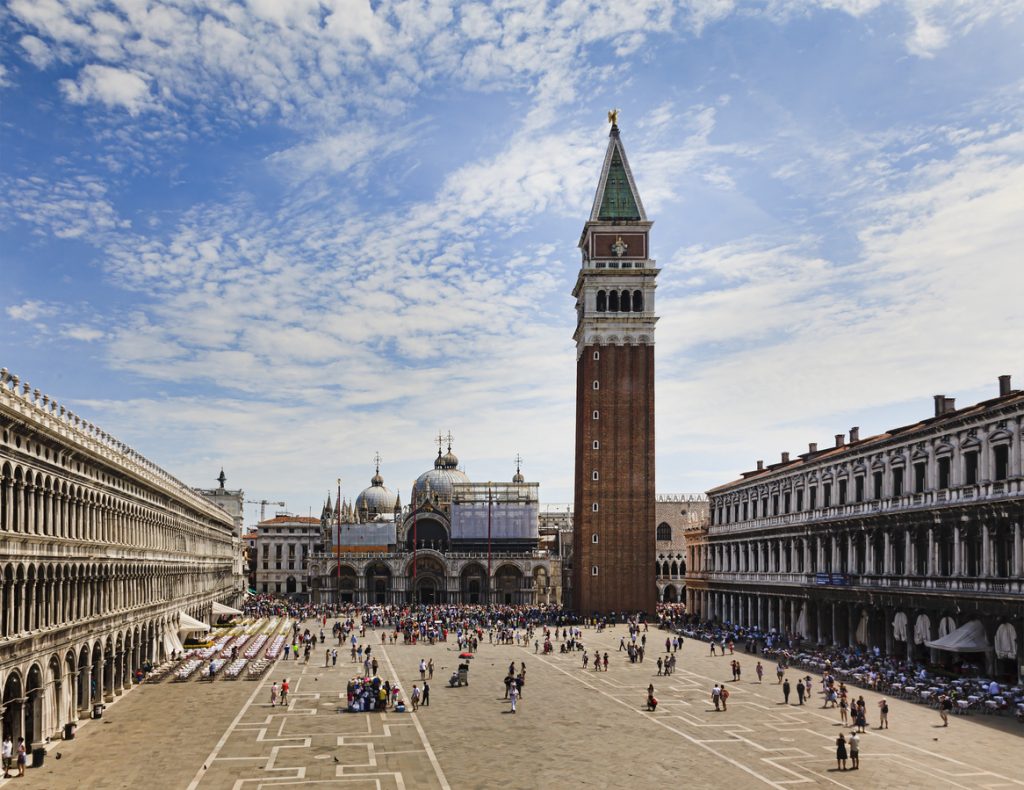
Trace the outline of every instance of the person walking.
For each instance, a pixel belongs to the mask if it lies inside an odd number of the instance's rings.
[[[11,778],[9,773],[12,762],[14,746],[10,734],[6,734],[3,739],[2,750],[3,778]]]
[[[336,649],[332,649],[331,654],[332,662],[332,666],[336,666],[337,660],[337,649],[335,648]]]
[[[609,657],[607,652],[605,652],[603,658],[603,668],[606,673],[608,670]]]
[[[720,693],[722,708],[723,712],[727,710],[727,701],[730,693],[727,687],[723,684],[720,689]]]
[[[758,684],[762,683],[764,671],[764,669],[760,661],[758,661],[756,667],[755,671],[758,679]]]
[[[412,711],[415,712],[417,711],[419,706],[421,695],[420,690],[416,684],[413,684],[412,690],[410,696]]]
[[[509,690],[509,696],[511,707],[511,712],[515,715],[519,693],[516,685],[512,683]]]
[[[836,737],[836,746],[837,770],[846,770],[846,762],[848,758],[847,753],[847,743],[843,734],[841,733]]]
[[[805,687],[803,683],[802,679],[798,679],[796,689],[798,700],[798,705],[804,705]]]
[[[423,686],[422,695],[422,706],[429,706],[429,698],[430,688],[428,683],[424,682]]]
[[[943,727],[948,727],[948,718],[949,712],[952,708],[952,702],[948,695],[943,694],[940,698],[939,705],[939,710],[940,716],[943,722]]]
[[[428,662],[427,666],[428,678],[426,679],[432,679],[434,670],[434,663],[432,657]]]
[[[879,729],[888,729],[888,721],[889,707],[886,699],[883,698],[878,704],[880,711],[880,720]]]
[[[286,677],[282,682],[280,689],[280,698],[282,706],[287,706],[287,701],[288,693],[290,688],[289,683]]]
[[[791,688],[788,678],[786,678],[783,683],[782,688],[784,699],[784,704],[788,705]]]
[[[715,707],[715,710],[718,711],[721,709],[721,690],[718,684],[716,683],[713,688],[711,692],[711,699]]]
[[[851,734],[849,742],[849,754],[851,762],[851,770],[855,770],[859,769],[859,750],[860,738],[856,731]]]
[[[276,681],[272,685],[270,692],[270,703],[272,707],[275,707],[277,702],[278,696],[278,689]]]
[[[18,777],[24,777],[27,759],[27,752],[25,742],[23,737],[19,737],[17,747],[17,759]]]
[[[419,665],[419,672],[421,677],[421,681],[426,680],[426,661],[421,658]]]
[[[663,664],[662,659],[663,658],[659,657],[656,662],[657,668],[657,675],[662,677]]]

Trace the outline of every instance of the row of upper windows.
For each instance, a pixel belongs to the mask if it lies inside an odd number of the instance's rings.
[[[597,312],[643,312],[643,294],[641,290],[628,291],[630,290],[614,291],[599,290],[597,294],[596,307]]]
[[[804,488],[797,488],[792,492],[785,492],[716,508],[712,511],[712,524],[726,524],[760,517],[775,516],[804,511]],[[928,461],[912,463],[910,480],[905,480],[904,468],[898,465],[890,470],[890,497],[897,497],[907,493],[923,494],[927,487]],[[867,499],[878,500],[885,498],[885,474],[881,471],[874,471],[871,477],[871,496],[867,492],[867,474],[855,475],[851,502],[860,503]],[[850,503],[849,479],[840,478],[835,489],[830,481],[821,484],[821,507],[842,506]],[[1003,444],[992,447],[992,480],[998,481],[1007,479],[1009,471],[1009,445]],[[979,482],[979,451],[973,450],[962,453],[962,485],[973,485]],[[942,456],[936,460],[937,476],[935,489],[950,489],[952,464],[950,456]],[[808,485],[807,509],[812,511],[818,508],[818,485]],[[908,491],[908,482],[912,488]]]

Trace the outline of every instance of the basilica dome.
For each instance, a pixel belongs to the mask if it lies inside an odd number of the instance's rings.
[[[436,498],[438,502],[445,503],[451,502],[454,484],[471,482],[466,474],[457,468],[458,460],[449,447],[448,452],[442,456],[440,449],[434,463],[434,468],[420,475],[416,480],[413,487],[413,504],[418,503],[422,497],[430,495],[431,499]]]
[[[375,474],[371,480],[371,485],[363,490],[357,497],[355,505],[357,513],[361,515],[364,511],[371,516],[377,514],[391,514],[395,509],[398,499],[397,494],[384,486],[384,482],[378,467]]]

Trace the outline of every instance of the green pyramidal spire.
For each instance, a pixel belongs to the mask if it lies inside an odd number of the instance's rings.
[[[597,219],[602,221],[623,220],[640,220],[641,216],[636,200],[630,187],[625,168],[617,147],[613,152]]]

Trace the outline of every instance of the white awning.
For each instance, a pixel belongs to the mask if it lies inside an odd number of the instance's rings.
[[[907,636],[907,625],[908,621],[905,613],[901,611],[895,614],[892,624],[893,628],[893,636],[896,641],[906,642]]]
[[[926,641],[927,647],[958,653],[985,652],[990,651],[992,648],[987,639],[984,626],[980,620],[972,620],[947,635],[934,641]]]
[[[856,630],[855,637],[858,644],[866,645],[868,641],[869,625],[869,615],[867,610],[862,610],[860,620]]]
[[[181,612],[180,615],[178,632],[181,634],[186,634],[199,631],[202,632],[207,632],[211,630],[210,626],[192,617],[185,612]]]
[[[807,604],[805,602],[801,607],[799,616],[797,621],[796,630],[797,633],[806,638],[810,636],[808,632]]]
[[[172,645],[176,652],[176,655],[181,655],[184,651],[184,647],[179,636],[178,632],[171,631],[170,634]]]
[[[170,659],[172,651],[175,650],[175,646],[171,636],[171,632],[165,632],[162,640],[164,651],[164,657],[167,661]]]
[[[218,602],[213,602],[212,607],[212,611],[214,615],[234,615],[241,616],[243,613],[239,610],[233,608]]]
[[[919,614],[916,620],[914,630],[914,643],[918,645],[925,643],[930,637],[930,618],[925,614]]]
[[[956,625],[955,621],[952,617],[946,616],[940,619],[938,630],[938,634],[940,638],[945,636],[956,629]]]
[[[1005,622],[999,626],[996,632],[994,642],[995,651],[997,658],[1006,659],[1016,659],[1017,655],[1017,637],[1015,627],[1010,623]]]

